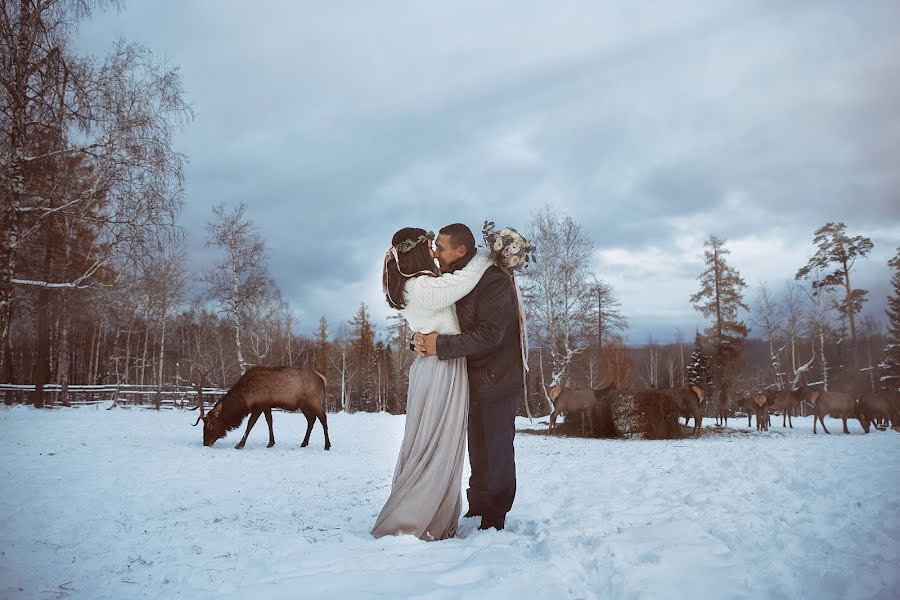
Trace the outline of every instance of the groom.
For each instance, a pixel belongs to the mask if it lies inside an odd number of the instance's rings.
[[[517,298],[513,282],[503,270],[494,264],[487,270],[473,291],[457,302],[456,309],[462,333],[458,335],[416,334],[414,340],[416,350],[423,356],[437,355],[440,360],[467,357],[470,394],[468,429],[468,443],[471,474],[467,491],[469,507],[466,517],[482,516],[479,529],[504,529],[506,515],[514,500],[516,485],[513,441],[514,437],[514,422],[517,406],[524,393],[524,383]],[[475,254],[475,239],[470,229],[462,224],[452,224],[441,229],[435,243],[436,255],[442,272],[452,272],[465,266]]]

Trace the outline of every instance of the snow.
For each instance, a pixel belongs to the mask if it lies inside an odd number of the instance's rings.
[[[700,439],[668,441],[585,440],[520,433],[516,438],[519,490],[505,531],[476,532],[477,520],[463,519],[459,538],[425,543],[408,536],[373,539],[367,533],[387,496],[403,428],[403,417],[380,414],[329,414],[333,450],[326,452],[319,424],[307,449],[298,447],[306,426],[302,415],[275,413],[276,446],[268,450],[265,423],[260,419],[244,450],[235,450],[242,428],[210,448],[202,447],[200,427],[192,428],[195,412],[91,407],[47,410],[19,406],[0,408],[0,422],[5,439],[0,486],[0,598],[275,598],[748,598],[900,598],[900,434],[890,431],[864,435],[855,420],[845,436],[838,420],[828,422],[832,435],[811,434],[812,418],[794,418],[794,430],[784,430],[776,418],[769,433],[748,432],[745,420],[730,421],[734,430],[718,436],[708,422]],[[522,428],[546,429],[522,419]]]

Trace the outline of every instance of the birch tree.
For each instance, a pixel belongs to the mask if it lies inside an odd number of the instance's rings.
[[[783,311],[785,335],[790,346],[790,363],[791,371],[796,375],[798,367],[798,342],[801,338],[804,318],[804,290],[799,284],[792,282],[787,282],[784,287],[778,301]]]
[[[218,302],[221,311],[231,323],[237,359],[241,375],[246,371],[247,363],[243,350],[242,339],[243,330],[255,306],[260,305],[273,284],[267,267],[267,250],[263,239],[252,222],[245,216],[247,204],[243,203],[231,210],[224,202],[213,207],[213,221],[207,225],[207,244],[220,249],[225,253],[204,276],[211,298]]]
[[[644,371],[641,375],[642,382],[646,387],[655,388],[659,388],[660,378],[660,349],[659,345],[655,340],[651,334],[648,338],[646,347],[647,351],[647,360]]]
[[[548,356],[550,373],[549,382],[542,378],[546,390],[563,383],[574,357],[586,347],[588,342],[583,334],[588,316],[584,310],[591,292],[589,262],[594,246],[586,237],[581,227],[570,216],[561,216],[548,205],[533,214],[530,226],[529,241],[536,246],[535,261],[525,269],[523,279],[529,322],[529,332],[545,351]]]
[[[119,39],[102,61],[75,53],[71,39],[78,23],[95,9],[119,4],[115,2],[76,0],[24,0],[4,2],[0,14],[0,186],[3,204],[0,210],[0,338],[3,344],[3,376],[12,373],[11,330],[16,308],[16,288],[39,288],[47,294],[110,283],[159,239],[174,230],[174,220],[181,207],[184,156],[173,150],[172,135],[193,117],[184,99],[178,70],[158,64],[146,48]],[[96,243],[77,247],[83,267],[58,280],[51,275],[58,272],[48,269],[34,277],[20,272],[24,257],[35,237],[59,220],[82,223]],[[45,336],[49,320],[41,318],[38,336]],[[38,363],[46,361],[44,349]]]
[[[168,326],[174,316],[174,312],[184,299],[187,285],[186,256],[183,246],[169,249],[160,246],[157,251],[143,266],[143,281],[149,301],[150,310],[148,315],[155,323],[158,339],[158,352],[156,362],[157,371],[156,376],[157,383],[156,409],[160,409],[162,387],[164,380],[163,374],[166,354]],[[148,333],[150,328],[148,323]]]
[[[338,372],[340,385],[340,410],[344,412],[350,412],[352,407],[351,400],[352,389],[351,385],[357,370],[354,361],[347,325],[342,323],[333,339],[332,366]]]
[[[751,320],[761,331],[764,336],[768,346],[770,366],[778,389],[784,389],[783,374],[780,357],[783,348],[776,349],[782,329],[782,309],[778,301],[770,291],[767,285],[764,281],[759,287],[756,295],[751,305]]]
[[[835,304],[830,301],[830,294],[824,290],[810,290],[808,298],[808,306],[805,318],[805,325],[813,353],[813,357],[808,364],[800,367],[799,373],[795,373],[795,379],[799,380],[799,376],[806,372],[813,361],[817,351],[821,370],[821,382],[825,391],[829,390],[831,367],[826,353],[828,342],[834,335],[833,315],[832,314]]]

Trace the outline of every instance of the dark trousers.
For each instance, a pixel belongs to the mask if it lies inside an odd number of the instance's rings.
[[[520,391],[481,397],[473,394],[470,400],[468,423],[468,447],[471,471],[467,495],[470,509],[489,519],[504,517],[513,504],[516,488],[514,450],[515,416]]]

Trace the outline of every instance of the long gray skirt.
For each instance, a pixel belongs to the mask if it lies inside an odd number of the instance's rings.
[[[455,535],[461,511],[461,483],[466,443],[466,430],[469,396],[466,362],[464,358],[443,361],[434,356],[416,358],[410,369],[409,386],[404,436],[393,478],[390,496],[380,513],[371,532],[376,538],[396,534],[411,534],[426,540],[444,539]]]

